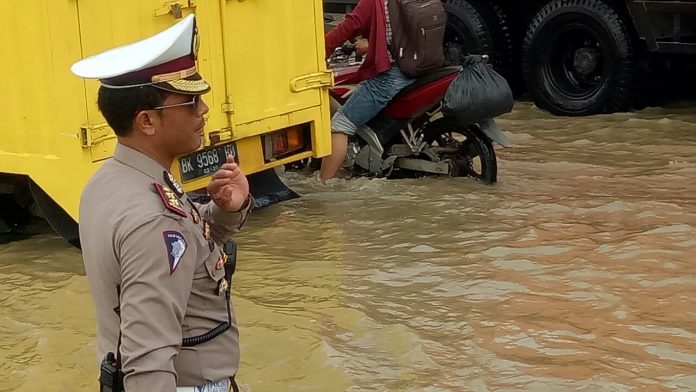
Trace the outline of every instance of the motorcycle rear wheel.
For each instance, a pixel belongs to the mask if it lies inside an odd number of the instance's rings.
[[[489,185],[497,182],[497,161],[492,142],[487,138],[476,124],[462,126],[452,119],[442,118],[428,125],[424,131],[424,141],[433,146],[456,148],[456,152],[442,154],[441,159],[450,161],[451,165],[450,175],[458,177],[469,177],[474,178],[483,183]]]

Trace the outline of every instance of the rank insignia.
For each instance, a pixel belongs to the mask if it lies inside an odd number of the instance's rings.
[[[170,267],[170,275],[174,272],[182,258],[187,248],[187,244],[183,236],[179,232],[173,231],[164,231],[163,234],[168,256],[169,263]]]
[[[154,182],[155,191],[158,193],[167,209],[176,214],[187,218],[187,213],[183,209],[181,203],[178,198],[172,190],[166,186]]]
[[[201,216],[199,211],[195,204],[192,202],[190,198],[187,198],[188,203],[191,207],[191,213],[194,223],[197,224],[201,221]]]
[[[218,289],[218,295],[222,296],[223,295],[227,293],[228,287],[229,289],[228,283],[225,279],[221,279]]]
[[[204,238],[206,239],[210,239],[210,227],[207,221],[205,219],[203,225],[203,230]]]
[[[184,191],[182,187],[174,178],[169,172],[165,171],[163,173],[165,182],[171,187],[178,197],[181,197],[184,193]]]
[[[220,256],[217,261],[215,265],[215,269],[217,270],[221,270],[223,268],[224,264],[224,258],[221,256]]]

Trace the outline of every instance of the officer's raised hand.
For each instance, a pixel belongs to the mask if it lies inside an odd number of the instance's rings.
[[[216,205],[223,210],[230,212],[235,212],[241,210],[247,200],[249,193],[249,185],[246,177],[239,167],[234,161],[234,157],[229,155],[226,161],[216,173],[214,173],[207,188],[209,194]]]

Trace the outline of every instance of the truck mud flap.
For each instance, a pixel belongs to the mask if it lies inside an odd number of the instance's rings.
[[[78,223],[64,210],[47,194],[35,183],[30,180],[29,185],[30,190],[36,205],[53,229],[67,241],[75,247],[80,248],[79,233]]]
[[[250,185],[250,192],[253,196],[255,200],[255,208],[261,208],[284,201],[301,197],[281,181],[274,169],[268,169],[261,172],[255,173],[248,176],[248,180]]]

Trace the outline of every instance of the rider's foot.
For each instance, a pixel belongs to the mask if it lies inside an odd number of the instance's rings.
[[[310,178],[317,183],[324,185],[332,185],[343,182],[349,180],[353,178],[352,174],[348,170],[340,169],[336,176],[328,179],[323,179],[321,175],[320,171],[316,171],[310,175]]]

